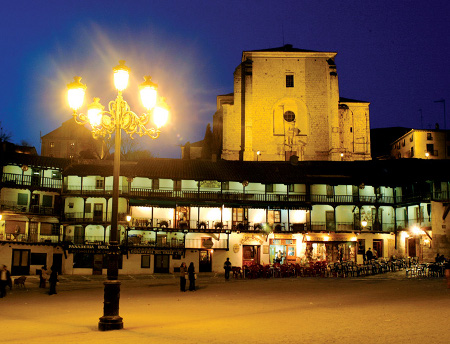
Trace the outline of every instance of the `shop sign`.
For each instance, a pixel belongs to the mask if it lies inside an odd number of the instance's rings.
[[[68,248],[69,253],[110,253],[110,250],[108,245],[104,245],[84,244],[69,244],[67,250]]]
[[[176,255],[181,256],[182,253],[177,251],[167,250],[160,250],[149,248],[132,248],[134,249],[129,249],[129,253],[132,254],[144,254],[163,255]]]
[[[254,234],[244,234],[244,235],[241,241],[241,244],[262,244],[266,241],[259,236]]]
[[[325,234],[313,233],[312,234],[308,234],[304,235],[304,241],[324,241],[322,242],[331,241],[341,241],[345,242],[352,241],[356,241],[356,238],[354,234],[346,233],[334,233],[329,235]]]
[[[284,234],[274,233],[274,239],[292,239],[292,235],[290,234]]]

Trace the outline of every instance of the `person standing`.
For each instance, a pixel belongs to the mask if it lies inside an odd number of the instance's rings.
[[[56,267],[52,266],[51,268],[51,272],[50,276],[49,281],[50,286],[49,295],[57,294],[56,291],[56,284],[58,281],[58,275]]]
[[[230,261],[229,262],[229,258],[228,257],[224,263],[225,276],[225,280],[229,280],[231,268],[232,265]]]
[[[40,281],[39,288],[46,288],[46,281],[48,277],[47,271],[45,266],[44,265],[41,269]]]
[[[185,292],[186,290],[186,280],[187,268],[185,263],[183,261],[180,267],[180,290],[181,292]]]
[[[6,286],[11,284],[10,280],[11,281],[10,273],[7,269],[6,265],[3,265],[2,269],[0,271],[0,298],[2,298],[6,296]]]
[[[195,291],[195,277],[196,277],[194,264],[195,263],[191,262],[188,268],[189,287],[189,291]]]
[[[372,253],[371,249],[370,247],[366,253],[366,259],[367,261],[371,261],[372,260],[374,256],[373,255],[373,251]]]

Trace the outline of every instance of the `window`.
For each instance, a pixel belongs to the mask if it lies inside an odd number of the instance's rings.
[[[273,191],[273,184],[268,184],[266,185],[265,186],[265,192],[268,193],[272,193]]]
[[[150,255],[141,255],[141,268],[150,268]]]
[[[404,147],[406,142],[405,143],[405,139],[403,139],[402,143],[402,147]]]
[[[268,223],[280,223],[281,221],[281,211],[279,210],[269,210],[268,213]]]
[[[61,178],[61,172],[57,171],[52,171],[52,179],[56,179],[60,180]]]
[[[245,220],[246,220],[248,213],[246,208],[233,208],[233,214],[232,212],[233,221],[237,222],[241,222]]]
[[[434,144],[427,144],[426,147],[426,151],[431,155],[433,155],[434,151]]]
[[[18,199],[17,204],[20,205],[25,205],[25,207],[28,203],[28,195],[24,193],[18,193]]]
[[[51,208],[53,205],[53,196],[49,195],[43,195],[42,200],[42,205],[43,207],[47,207]]]
[[[327,197],[330,198],[334,196],[334,186],[330,185],[327,185]]]
[[[152,189],[155,190],[159,190],[159,179],[152,179]]]
[[[91,213],[92,211],[92,203],[86,203],[85,206],[85,213]]]
[[[47,255],[46,253],[31,253],[30,258],[30,265],[39,265],[40,267],[46,265]]]
[[[74,203],[72,202],[71,202],[68,204],[68,208],[71,209],[75,208],[74,207]]]
[[[294,87],[294,75],[290,74],[286,75],[286,87]]]
[[[54,148],[54,142],[50,142],[50,148]]]
[[[173,180],[173,190],[176,191],[181,191],[182,185],[182,181],[180,180]]]
[[[221,185],[222,190],[229,190],[229,183],[227,180],[226,182],[222,182]]]
[[[414,147],[411,147],[410,152],[410,156],[413,157],[414,157]]]
[[[288,188],[289,192],[295,192],[295,184],[291,184],[287,187],[290,187]]]
[[[413,142],[414,137],[413,134],[412,134],[410,138],[410,142]]]
[[[96,177],[96,189],[103,189],[104,185],[104,179],[101,177]]]
[[[57,224],[52,224],[51,231],[51,235],[59,235],[60,233],[60,229],[59,224],[55,223]]]
[[[285,113],[284,111],[283,117],[286,122],[293,122],[295,119],[295,113],[291,111],[286,111]]]
[[[365,239],[358,239],[357,244],[358,242],[358,254],[363,254],[361,255],[365,254]]]
[[[70,144],[70,148],[72,151],[75,147],[75,144],[76,143],[72,142]]]
[[[427,140],[432,140],[433,139],[432,134],[433,133],[427,133]]]

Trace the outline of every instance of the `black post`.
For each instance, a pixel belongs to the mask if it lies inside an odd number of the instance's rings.
[[[113,190],[112,211],[110,241],[108,257],[107,279],[104,283],[104,307],[103,316],[99,319],[98,330],[103,331],[122,329],[123,325],[122,317],[119,316],[119,310],[120,288],[121,283],[118,279],[118,261],[120,253],[118,239],[118,212],[119,190],[120,161],[121,131],[121,93],[120,91],[116,103],[117,107],[115,117],[115,146],[113,172]]]

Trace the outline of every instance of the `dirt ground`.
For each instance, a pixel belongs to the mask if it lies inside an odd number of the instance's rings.
[[[124,324],[124,330],[103,332],[97,331],[98,319],[103,313],[103,285],[101,279],[93,279],[89,276],[61,276],[56,295],[48,296],[37,284],[37,278],[29,277],[25,289],[14,289],[4,298],[0,300],[0,325],[2,329],[2,343],[192,343],[423,343],[450,343],[450,292],[443,279],[405,279],[402,273],[389,273],[381,276],[358,278],[301,278],[242,280],[224,281],[223,277],[206,276],[198,278],[198,291],[183,293],[179,291],[177,278],[173,276],[158,278],[147,276],[122,276],[120,311]]]

